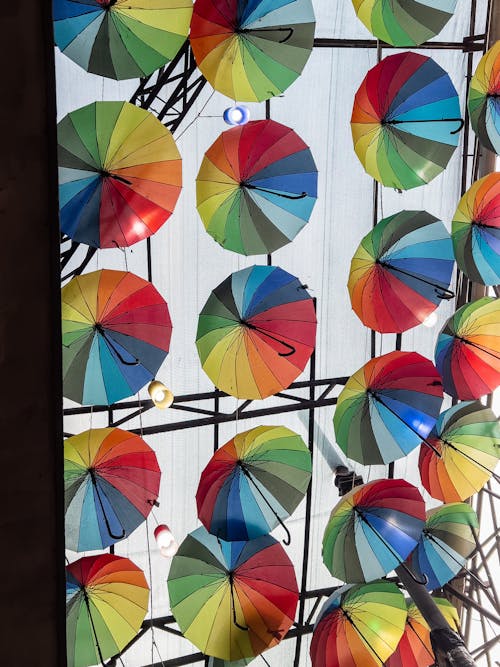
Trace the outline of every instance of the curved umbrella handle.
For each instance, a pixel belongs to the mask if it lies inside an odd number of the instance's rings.
[[[450,300],[455,297],[455,296],[454,292],[448,289],[443,289],[435,287],[434,290],[435,294],[441,299],[446,300]]]
[[[420,580],[415,574],[404,562],[400,562],[400,565],[413,580],[415,583],[426,586],[429,580],[428,577],[424,572],[423,575],[424,579]]]
[[[94,487],[105,522],[106,528],[110,537],[115,540],[119,540],[125,537],[126,533],[125,529],[122,528],[122,535],[115,535],[112,531],[108,518],[105,511],[104,507],[95,476],[95,472],[93,469],[89,469],[89,473],[91,478],[92,483]]]
[[[455,130],[450,132],[451,135],[456,134],[460,132],[463,128],[465,124],[465,123],[464,119],[460,118],[461,119],[457,119],[457,120],[460,124],[458,128]]]

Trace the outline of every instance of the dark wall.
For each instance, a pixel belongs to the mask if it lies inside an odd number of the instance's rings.
[[[55,100],[50,0],[17,0],[0,3],[2,98],[0,102],[0,248],[1,270],[0,313],[0,371],[1,375],[0,432],[0,559],[1,563],[0,604],[0,663],[7,666],[54,667],[65,665],[63,580],[64,572],[62,506],[62,452],[58,262],[58,237],[55,129]]]

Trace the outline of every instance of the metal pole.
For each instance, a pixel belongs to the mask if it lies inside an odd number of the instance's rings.
[[[417,583],[404,567],[400,565],[395,570],[398,576],[425,619],[431,630],[431,642],[438,667],[475,667],[476,664],[467,649],[461,637],[455,632],[451,628],[424,585]]]

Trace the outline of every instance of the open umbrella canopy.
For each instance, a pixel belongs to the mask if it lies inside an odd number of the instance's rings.
[[[225,542],[209,534],[204,527],[200,527],[185,538],[172,562],[168,578],[168,587],[172,612],[184,636],[207,655],[231,661],[254,656],[279,643],[292,625],[298,600],[298,592],[293,565],[279,543],[268,535],[246,542]]]
[[[347,583],[360,583],[373,580],[385,575],[402,563],[418,543],[425,520],[425,506],[422,496],[416,487],[401,479],[384,479],[371,482],[357,487],[343,496],[339,502],[333,509],[323,537],[323,561],[332,575]]]
[[[453,293],[449,289],[454,263],[453,249],[449,233],[442,222],[425,211],[402,211],[380,221],[362,240],[351,262],[348,287],[353,309],[366,326],[383,333],[396,332],[400,333],[420,324],[438,307],[442,300],[453,298]]]
[[[477,135],[480,142],[488,149],[495,153],[500,153],[500,41],[497,41],[484,55],[479,62],[470,82],[467,102],[472,128]]]
[[[386,667],[432,667],[436,662],[430,638],[430,628],[415,603],[409,597],[406,601],[407,607],[407,616],[404,633],[395,651],[385,663]],[[460,624],[457,610],[449,601],[443,598],[434,597],[433,600],[453,630],[459,631]]]
[[[158,496],[161,472],[154,452],[139,436],[117,428],[101,428],[89,430],[66,439],[64,443],[65,527],[66,547],[75,551],[103,549],[128,536],[147,518]]]
[[[66,566],[66,617],[67,663],[68,667],[85,667],[98,664],[120,652],[138,632],[148,609],[149,595],[149,588],[142,571],[128,559],[110,554],[104,554],[95,556],[84,557]]]
[[[287,388],[303,370],[314,349],[316,332],[316,319],[314,303],[303,284],[295,277],[278,267],[270,266],[253,266],[234,273],[213,290],[199,316],[196,343],[202,367],[216,387],[233,396],[248,399],[262,399]]]
[[[443,396],[441,379],[432,362],[417,353],[395,351],[370,360],[349,378],[338,398],[334,416],[335,437],[339,446],[349,458],[365,465],[389,463],[405,456],[425,439],[435,424],[441,407]]]
[[[500,456],[500,425],[494,411],[478,402],[461,402],[442,413],[427,439],[433,446],[434,450],[425,445],[421,446],[419,461],[419,467],[422,483],[431,496],[446,503],[463,501],[480,491],[491,477]]]
[[[484,297],[461,307],[446,322],[438,337],[435,350],[435,359],[437,368],[443,379],[444,390],[452,396],[464,400],[476,399],[495,390],[500,384],[500,300],[493,297]]]
[[[86,405],[110,404],[134,394],[154,377],[168,353],[172,328],[167,304],[152,284],[129,272],[104,269],[75,277],[62,288],[63,393],[65,397]]]
[[[455,10],[457,0],[428,0],[424,3],[404,0],[352,0],[357,16],[374,36],[383,41],[396,46],[409,47],[422,44],[438,34],[452,16]]]
[[[298,233],[308,221],[317,197],[317,170],[309,148],[292,129],[271,120],[259,120],[224,131],[206,152],[197,177],[197,207],[207,232],[224,248],[246,255],[271,253],[293,240]]]
[[[147,76],[174,58],[187,37],[192,11],[192,0],[53,0],[54,35],[56,43],[62,52],[88,72],[120,80]]]
[[[249,540],[268,533],[292,514],[306,493],[311,477],[311,454],[300,436],[284,426],[261,426],[238,434],[216,452],[202,473],[196,496],[198,516],[209,532],[225,540]]]
[[[479,527],[478,518],[471,506],[465,503],[450,503],[428,511],[426,522],[417,546],[411,557],[412,570],[418,575],[428,577],[426,587],[429,591],[439,588],[451,580],[465,566],[466,560],[476,546],[474,533]]]
[[[385,186],[405,190],[426,184],[440,173],[447,165],[458,144],[458,132],[463,125],[457,93],[447,73],[431,58],[412,52],[405,52],[385,58],[368,72],[356,94],[351,119],[351,127],[355,151],[367,173]]]
[[[315,25],[314,11],[310,0],[234,0],[196,0],[191,24],[190,41],[198,67],[214,89],[237,101],[262,101],[280,94],[293,83],[301,73],[312,51]]]
[[[58,125],[59,197],[61,230],[75,241],[99,248],[113,248],[132,245],[156,232],[172,213],[181,190],[182,176],[180,155],[170,131],[151,113],[127,102],[96,102],[67,114]]]
[[[472,281],[488,285],[496,285],[500,283],[500,174],[495,172],[475,181],[461,199],[452,221],[452,239],[458,266]]]
[[[310,649],[310,654],[313,667],[381,667],[396,648],[405,628],[406,606],[403,594],[394,583],[380,580],[368,584],[348,585],[341,587],[330,596],[322,607],[314,628]]]

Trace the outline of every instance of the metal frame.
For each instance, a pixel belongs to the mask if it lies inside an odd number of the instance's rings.
[[[309,365],[309,379],[293,383],[287,391],[276,395],[278,402],[271,407],[257,408],[252,401],[244,401],[234,410],[224,410],[226,394],[218,390],[178,396],[169,410],[185,414],[186,418],[132,430],[147,435],[212,425],[214,450],[219,447],[219,424],[282,413],[307,410],[308,446],[313,456],[315,409],[336,404],[336,389],[345,385],[346,377],[316,379],[314,353]],[[476,510],[480,519],[485,518],[492,526],[492,533],[479,543],[471,559],[471,571],[445,587],[444,592],[461,608],[464,637],[470,644],[475,615],[479,614],[482,631],[481,643],[470,649],[476,658],[486,656],[488,667],[494,667],[493,653],[500,638],[500,632],[488,632],[488,623],[500,624],[500,595],[490,565],[496,558],[497,567],[500,560],[500,528],[496,516],[495,503],[500,497],[489,485],[475,497]],[[191,109],[206,82],[198,71],[187,41],[174,60],[155,74],[141,81],[130,101],[152,112],[173,132],[177,130]],[[284,640],[296,639],[296,646],[293,667],[299,667],[302,637],[312,632],[311,620],[322,598],[336,589],[307,590],[307,579],[309,548],[309,520],[311,505],[311,487],[306,495],[306,520],[304,524],[303,564],[297,620]],[[64,411],[65,416],[95,412],[107,412],[109,426],[123,426],[154,407],[152,401],[129,400],[109,406],[71,408]],[[467,77],[472,75],[473,55],[486,49],[488,34],[474,35],[476,5],[472,0],[470,22],[470,36],[459,42],[434,42],[421,45],[418,49],[454,49],[468,54]],[[95,249],[75,243],[64,237],[62,241],[61,270],[64,280],[81,273],[93,257]],[[393,48],[376,40],[329,39],[319,38],[313,44],[318,48],[374,48],[380,60],[383,50]],[[462,164],[461,189],[465,193],[469,170],[475,180],[479,167],[479,147],[476,140],[473,155],[468,155],[469,137],[468,119],[466,110]],[[142,636],[153,629],[180,635],[172,615],[145,620],[139,633],[121,653],[121,656]],[[150,667],[170,667],[209,662],[201,652],[156,663]],[[457,279],[457,306],[471,298],[471,284],[460,275]],[[373,194],[373,225],[378,219],[379,185],[374,181]],[[148,277],[151,281],[151,246],[148,238],[147,251]],[[305,618],[305,602],[310,599],[315,599],[312,611]],[[106,662],[107,667],[119,665],[120,655]],[[372,331],[371,352],[375,357],[376,334]],[[266,117],[270,117],[271,105],[269,100],[266,104]],[[401,335],[396,337],[396,350],[401,348]],[[392,464],[389,468],[389,477],[394,473]],[[489,0],[489,16],[491,12],[491,0]]]

